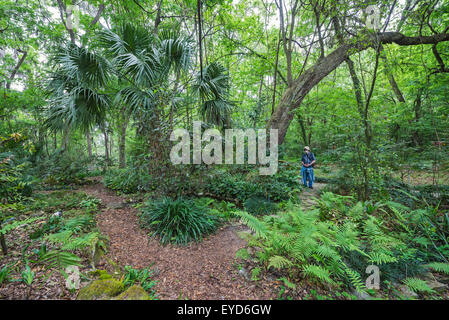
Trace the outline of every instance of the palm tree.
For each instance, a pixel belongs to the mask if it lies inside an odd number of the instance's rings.
[[[81,129],[88,133],[93,126],[102,123],[105,117],[108,108],[110,104],[110,100],[108,96],[104,91],[109,78],[109,70],[107,61],[97,54],[90,52],[85,48],[81,48],[73,44],[70,44],[66,47],[60,48],[58,53],[54,55],[53,60],[56,65],[55,69],[51,72],[47,88],[50,94],[50,101],[47,112],[46,126],[54,130],[62,130],[65,132],[64,143],[64,149],[66,149],[70,130],[77,129]]]
[[[215,61],[204,68],[203,73],[201,78],[201,73],[197,74],[193,88],[197,91],[201,101],[200,109],[203,119],[210,123],[217,125],[224,128],[230,126],[230,114],[233,104],[229,99],[230,80],[225,68],[220,64]]]
[[[191,40],[175,30],[162,30],[157,36],[141,27],[126,24],[114,30],[105,30],[101,32],[100,39],[114,68],[114,72],[119,84],[115,99],[116,105],[127,105],[123,111],[134,117],[139,128],[138,132],[147,136],[150,149],[153,159],[160,158],[164,155],[163,142],[167,142],[167,131],[173,126],[173,115],[176,105],[178,92],[178,84],[182,73],[188,71],[191,66],[191,59],[193,51]],[[168,105],[169,125],[166,125],[166,111]],[[166,90],[172,84],[173,90]]]

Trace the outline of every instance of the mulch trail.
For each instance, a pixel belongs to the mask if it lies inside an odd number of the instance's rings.
[[[139,268],[149,267],[154,262],[153,268],[156,272],[155,278],[158,282],[155,288],[160,299],[270,299],[277,298],[273,288],[277,285],[270,280],[248,281],[241,276],[234,264],[236,251],[246,245],[246,241],[237,236],[238,231],[246,230],[244,226],[237,224],[228,224],[223,226],[213,234],[199,243],[194,243],[184,247],[179,247],[171,245],[163,246],[155,239],[148,241],[148,234],[138,226],[138,210],[132,207],[116,208],[115,204],[123,202],[123,198],[108,190],[102,184],[96,183],[82,187],[82,191],[102,200],[102,204],[106,206],[97,217],[98,225],[102,233],[108,236],[110,240],[110,247],[107,256],[121,266],[128,265]]]
[[[313,189],[306,188],[300,193],[299,197],[301,201],[301,208],[305,211],[307,211],[311,209],[316,205],[316,201],[315,198],[318,198],[322,190],[326,185],[325,183],[314,183],[313,185]]]

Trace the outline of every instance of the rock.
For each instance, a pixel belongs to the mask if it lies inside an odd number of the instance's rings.
[[[116,203],[111,203],[107,204],[107,206],[106,207],[110,209],[120,209],[126,207],[126,203],[118,202]]]
[[[133,285],[116,297],[111,300],[152,300],[152,299],[148,294],[142,287],[137,285]]]
[[[248,272],[245,268],[241,268],[243,269],[240,269],[238,273],[239,273],[239,275],[243,277],[247,280],[251,279],[250,278],[250,276]]]
[[[356,296],[358,298],[356,299],[363,300],[371,300],[372,297],[367,293],[365,292],[360,292],[354,289],[353,291],[352,289],[352,294]]]
[[[89,276],[97,278],[101,280],[112,279],[113,277],[105,270],[98,269],[96,270],[90,271],[88,274]]]
[[[413,299],[418,298],[418,294],[409,289],[406,285],[401,285],[400,284],[399,289],[406,297],[411,298]]]
[[[117,280],[113,279],[100,279],[92,282],[80,290],[76,300],[98,300],[107,299],[116,296],[124,291],[124,287],[123,283]]]
[[[442,292],[448,289],[448,287],[446,284],[439,282],[436,280],[427,280],[426,282],[429,287],[434,290],[438,292]]]

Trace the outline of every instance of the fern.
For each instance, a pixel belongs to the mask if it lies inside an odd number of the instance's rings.
[[[347,268],[346,267],[345,272],[349,280],[351,285],[359,292],[365,292],[366,287],[361,278],[360,274],[357,272],[349,268]]]
[[[87,228],[95,225],[95,221],[93,216],[89,214],[85,214],[85,215],[76,216],[76,217],[64,221],[64,224],[63,229],[65,230],[69,230],[75,233],[79,233]]]
[[[424,280],[416,278],[408,278],[403,281],[406,286],[411,290],[416,293],[421,293],[419,292],[426,293],[434,293],[435,291],[427,285],[427,284]]]
[[[45,265],[47,269],[51,269],[56,268],[61,271],[62,270],[69,266],[81,266],[81,259],[74,254],[69,252],[57,250],[52,250],[43,255],[40,261],[43,265]]]
[[[331,279],[329,270],[323,267],[324,266],[314,265],[306,265],[302,267],[304,274],[330,284],[333,285],[335,284],[335,281]]]
[[[1,225],[0,230],[0,234],[4,235],[5,234],[13,230],[22,226],[30,224],[38,220],[43,219],[40,217],[36,217],[34,218],[30,218],[23,220],[19,221],[15,221],[7,223]]]
[[[397,258],[387,253],[383,252],[371,252],[369,255],[369,261],[372,263],[379,265],[389,263],[393,263],[398,262]]]
[[[234,214],[240,217],[242,223],[243,223],[248,226],[251,230],[255,232],[256,235],[263,238],[267,238],[269,233],[269,231],[266,225],[261,221],[252,215],[249,214],[243,211],[235,211]]]
[[[437,272],[442,273],[449,274],[449,263],[433,262],[430,263],[426,265],[425,266],[434,270]]]
[[[274,256],[269,259],[268,269],[271,267],[273,267],[277,269],[280,269],[292,266],[293,263],[289,260],[284,257],[275,255],[277,256]]]
[[[285,277],[282,277],[277,280],[282,280],[285,286],[291,289],[295,289],[296,288],[296,284],[290,281],[289,280],[289,279]]]
[[[246,248],[242,248],[238,250],[237,251],[235,255],[236,258],[239,259],[249,259],[250,257],[250,255],[247,249]]]
[[[52,243],[61,243],[65,244],[69,242],[72,238],[72,236],[73,232],[70,230],[65,230],[60,232],[47,235],[45,238],[48,241]]]

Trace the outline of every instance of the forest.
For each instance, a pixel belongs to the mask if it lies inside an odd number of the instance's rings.
[[[449,300],[449,0],[0,0],[0,300]]]

